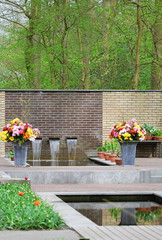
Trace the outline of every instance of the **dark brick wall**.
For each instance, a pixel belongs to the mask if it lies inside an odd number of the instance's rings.
[[[26,111],[28,120],[34,127],[38,127],[41,132],[40,138],[41,137],[43,141],[42,146],[42,159],[50,159],[50,149],[48,139],[51,138],[60,138],[61,152],[59,159],[67,159],[67,153],[66,138],[70,138],[75,137],[78,139],[77,150],[77,158],[80,159],[84,158],[86,150],[95,149],[102,144],[102,92],[65,92],[57,91],[59,92],[45,91],[6,91],[5,100],[5,106],[6,110],[5,115],[6,123],[16,117],[22,119],[22,115],[23,111],[22,109],[26,107]],[[29,144],[28,154],[28,158],[32,159],[32,153],[31,144]],[[6,146],[6,154],[9,150],[11,144],[7,143]],[[21,103],[20,98],[22,98],[24,107],[23,108]]]

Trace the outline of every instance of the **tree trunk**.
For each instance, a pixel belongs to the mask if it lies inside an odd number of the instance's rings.
[[[141,46],[142,32],[142,28],[141,13],[141,0],[138,0],[137,3],[137,17],[138,33],[137,43],[136,54],[136,63],[135,76],[133,82],[133,89],[138,89],[138,84],[140,72],[140,54]]]
[[[157,14],[157,18],[154,25],[153,32],[153,60],[151,68],[151,89],[162,89],[162,19],[159,14],[158,16]],[[162,0],[157,0],[156,2],[157,6],[157,9],[160,9],[162,6]]]
[[[31,14],[29,20],[29,29],[27,33],[26,42],[25,58],[27,73],[28,71],[28,80],[31,88],[39,89],[40,87],[41,80],[40,76],[41,76],[40,72],[41,60],[41,54],[40,45],[39,40],[40,42],[38,31],[40,30],[37,28],[38,20],[38,16],[40,13],[40,3],[36,0],[32,0],[31,3]]]
[[[90,46],[89,41],[91,37],[90,35],[91,31],[91,29],[88,30],[90,31],[85,32],[82,34],[80,29],[78,25],[77,28],[77,33],[78,37],[79,47],[81,58],[81,66],[82,64],[81,73],[81,79],[80,88],[83,89],[89,89],[90,87]],[[90,17],[92,17],[93,13],[92,14],[91,12]],[[75,0],[76,3],[78,3],[78,0]]]

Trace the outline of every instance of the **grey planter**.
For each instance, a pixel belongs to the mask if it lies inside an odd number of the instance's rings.
[[[18,167],[21,167],[26,166],[27,154],[28,143],[26,142],[24,143],[23,143],[20,147],[18,143],[14,143],[14,165]]]
[[[129,142],[119,142],[121,146],[122,161],[122,165],[135,165],[136,148],[138,142],[139,141],[133,141]]]

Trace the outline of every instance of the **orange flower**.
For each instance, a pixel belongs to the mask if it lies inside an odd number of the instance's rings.
[[[38,201],[37,199],[34,203],[34,205],[39,205],[40,203],[39,199]]]
[[[19,192],[18,195],[20,196],[24,196],[24,193],[23,192]]]

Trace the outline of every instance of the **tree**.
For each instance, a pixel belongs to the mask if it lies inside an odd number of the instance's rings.
[[[156,16],[155,21],[151,30],[152,30],[153,42],[153,59],[151,69],[151,88],[154,89],[162,89],[162,19],[160,14],[160,10],[162,7],[162,0],[157,0],[155,1],[156,13],[155,11]]]

